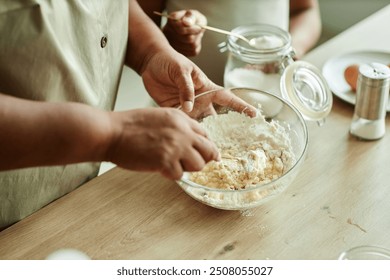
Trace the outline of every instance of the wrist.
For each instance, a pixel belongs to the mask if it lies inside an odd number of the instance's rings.
[[[66,126],[62,129],[63,138],[69,138],[69,162],[99,162],[107,160],[107,150],[112,141],[113,135],[113,125],[110,118],[110,112],[91,107],[84,104],[72,103],[65,107],[63,118],[66,119]]]

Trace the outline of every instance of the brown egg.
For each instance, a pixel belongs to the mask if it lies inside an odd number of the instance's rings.
[[[358,64],[354,64],[347,67],[344,72],[344,78],[351,88],[353,92],[356,92],[357,81],[358,79],[359,70],[359,66]]]

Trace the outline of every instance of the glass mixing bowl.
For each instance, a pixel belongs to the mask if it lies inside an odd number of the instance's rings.
[[[308,138],[307,126],[300,112],[291,104],[276,95],[255,89],[245,88],[233,88],[228,90],[238,97],[256,108],[260,105],[262,113],[267,121],[277,121],[279,125],[283,126],[291,140],[291,144],[295,160],[292,166],[280,177],[267,183],[254,185],[248,188],[235,190],[214,188],[206,185],[200,185],[190,180],[190,172],[186,172],[178,182],[177,182],[185,192],[193,198],[205,204],[216,208],[228,210],[243,210],[255,207],[260,205],[281,193],[290,185],[298,173],[305,156],[307,150]],[[189,116],[197,119],[201,122],[204,117],[213,113],[224,114],[233,109],[213,103],[221,90],[215,90],[195,96],[194,109]],[[248,129],[248,127],[243,127],[243,129]]]

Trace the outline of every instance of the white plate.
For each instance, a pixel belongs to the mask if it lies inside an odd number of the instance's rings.
[[[375,62],[381,63],[386,65],[390,65],[390,53],[385,52],[367,51],[361,51],[357,52],[349,53],[334,57],[328,60],[324,65],[322,71],[324,76],[327,81],[332,92],[337,96],[343,100],[351,104],[355,104],[356,97],[356,93],[352,91],[350,87],[344,78],[344,72],[346,68],[352,64],[359,64]],[[390,111],[390,98],[387,107],[387,111]]]

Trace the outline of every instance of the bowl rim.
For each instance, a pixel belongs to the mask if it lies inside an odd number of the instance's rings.
[[[308,148],[309,137],[308,136],[308,130],[306,122],[299,110],[290,102],[272,93],[263,90],[255,89],[247,87],[232,87],[230,88],[223,88],[211,90],[202,93],[195,96],[197,98],[215,91],[226,90],[247,90],[259,92],[268,95],[270,95],[275,98],[278,99],[296,113],[302,125],[305,138],[304,146],[302,152],[299,157],[291,168],[285,173],[282,176],[267,183],[257,184],[255,186],[244,189],[233,190],[229,189],[221,189],[209,187],[202,185],[200,185],[188,179],[184,178],[184,174],[189,174],[194,172],[184,172],[183,176],[177,181],[180,186],[183,182],[191,187],[200,189],[206,191],[225,193],[243,193],[261,190],[262,189],[266,189],[287,176],[297,166],[301,164],[306,155]]]

